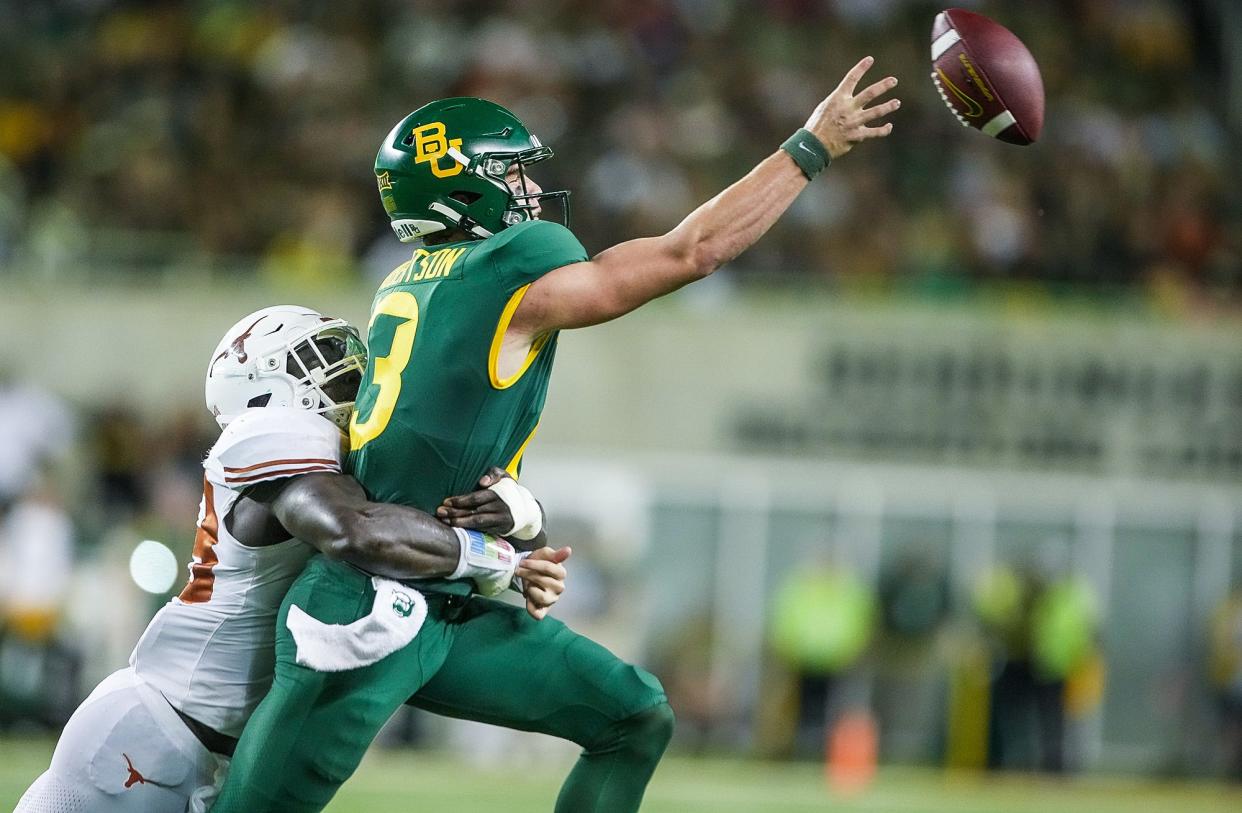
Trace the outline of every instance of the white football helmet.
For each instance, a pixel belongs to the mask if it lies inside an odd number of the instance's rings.
[[[346,429],[366,363],[366,350],[356,330],[342,319],[326,317],[310,308],[281,304],[256,311],[233,325],[214,350],[207,372],[205,388],[206,404],[222,428],[248,408],[271,406],[293,407],[323,415],[341,427]]]

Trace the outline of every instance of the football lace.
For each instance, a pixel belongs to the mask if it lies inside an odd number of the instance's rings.
[[[948,96],[938,75],[935,71],[930,74],[940,96],[945,104],[961,124],[965,127],[971,127],[969,122],[957,109],[953,104]]]

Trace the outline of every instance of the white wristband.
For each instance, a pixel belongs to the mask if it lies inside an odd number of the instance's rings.
[[[532,540],[539,535],[543,526],[543,511],[531,492],[511,478],[505,477],[488,487],[494,491],[509,508],[515,524],[504,536],[524,541]]]
[[[494,596],[505,590],[512,580],[519,558],[512,545],[506,540],[476,531],[454,528],[460,547],[459,563],[449,579],[469,578],[473,580],[479,592],[486,596]]]

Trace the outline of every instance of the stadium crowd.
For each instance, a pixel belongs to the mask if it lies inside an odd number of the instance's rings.
[[[942,296],[977,289],[976,281],[1011,280],[1034,288],[1145,292],[1172,306],[1234,299],[1242,289],[1237,184],[1220,100],[1223,70],[1210,4],[1109,0],[962,3],[1000,18],[1023,37],[1043,66],[1050,107],[1042,144],[1021,150],[958,129],[928,80],[928,33],[937,5],[919,0],[537,0],[308,2],[53,0],[0,6],[0,47],[25,70],[0,74],[0,269],[18,259],[63,272],[107,264],[111,254],[165,268],[173,260],[227,261],[300,282],[387,271],[398,252],[377,202],[370,169],[376,145],[391,123],[422,102],[447,94],[482,95],[511,106],[558,155],[538,173],[544,188],[571,187],[577,194],[573,223],[589,250],[667,227],[773,149],[807,114],[857,56],[873,52],[880,67],[899,76],[904,104],[890,143],[868,149],[808,191],[774,234],[737,263],[736,279],[824,279],[832,285],[908,289]]]

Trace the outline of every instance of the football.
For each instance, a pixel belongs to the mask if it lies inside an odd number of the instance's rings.
[[[933,23],[931,53],[933,67],[932,78],[944,102],[963,125],[977,129],[985,134],[1012,144],[1029,145],[1038,139],[1043,125],[1045,98],[1040,70],[1029,50],[1012,32],[988,17],[962,9],[954,8],[940,12]]]

